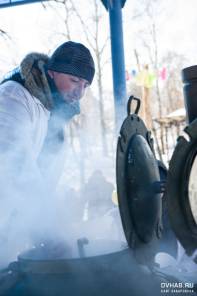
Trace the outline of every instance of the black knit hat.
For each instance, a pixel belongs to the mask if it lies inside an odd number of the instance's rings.
[[[47,69],[55,71],[62,73],[69,74],[85,79],[91,84],[94,76],[95,71],[94,62],[90,52],[85,46],[79,43],[68,41],[59,46],[51,56],[47,65]]]

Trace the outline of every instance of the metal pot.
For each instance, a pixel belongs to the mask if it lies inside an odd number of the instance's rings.
[[[65,256],[57,259],[40,259],[46,250],[45,247],[36,248],[26,252],[18,256],[18,261],[11,263],[9,267],[9,272],[18,276],[18,280],[7,291],[4,295],[9,296],[21,296],[26,295],[31,296],[41,296],[76,295],[92,296],[103,295],[107,296],[112,295],[119,295],[130,296],[131,294],[135,296],[146,295],[147,290],[152,291],[150,295],[158,295],[160,288],[160,280],[147,269],[137,264],[130,249],[126,246],[120,245],[120,242],[99,240],[93,242],[90,251],[91,256],[80,258],[79,254],[70,258]],[[95,248],[100,251],[104,251],[102,255],[94,255]],[[140,285],[138,284],[140,277]],[[88,251],[86,247],[86,252]]]
[[[64,245],[48,245],[42,244],[38,247],[34,248],[23,253],[18,256],[17,266],[22,272],[29,273],[35,273],[39,274],[44,273],[48,274],[73,273],[79,272],[80,273],[84,271],[84,268],[96,272],[102,269],[104,270],[113,268],[113,263],[116,262],[117,257],[121,258],[123,261],[126,255],[128,261],[128,256],[131,257],[129,250],[126,245],[117,241],[109,241],[101,239],[90,242],[85,238],[81,239],[77,240],[77,242],[71,246]]]

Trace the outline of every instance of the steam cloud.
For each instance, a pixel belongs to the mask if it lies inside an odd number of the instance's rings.
[[[4,113],[0,112],[0,130],[2,131],[0,139],[1,158],[0,156],[1,166],[0,172],[1,200],[0,215],[1,219],[0,228],[0,267],[5,267],[11,261],[16,260],[18,254],[37,245],[49,243],[53,246],[64,243],[75,248],[77,245],[77,240],[82,237],[87,237],[90,242],[96,239],[104,238],[109,239],[109,233],[112,238],[125,241],[117,208],[113,210],[117,218],[118,222],[114,222],[113,213],[109,215],[104,215],[90,221],[83,221],[77,216],[79,211],[83,211],[84,207],[69,190],[63,192],[63,195],[57,194],[56,187],[64,163],[66,150],[63,141],[63,123],[59,116],[54,116],[52,123],[52,133],[48,139],[48,145],[44,145],[40,158],[38,158],[39,152],[33,150],[34,145],[32,135],[31,125],[24,110],[17,113],[18,107],[17,102],[13,102],[16,104],[9,107],[14,109],[13,114],[6,117]],[[98,192],[92,192],[92,196],[98,194]],[[101,204],[94,210],[98,211]],[[13,121],[16,124],[11,128]],[[77,252],[73,251],[74,256]],[[116,227],[119,227],[118,233]],[[58,133],[62,130],[62,134]],[[89,252],[97,254],[92,251]]]

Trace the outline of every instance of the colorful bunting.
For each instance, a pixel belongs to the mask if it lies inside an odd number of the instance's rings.
[[[150,72],[147,68],[145,68],[141,71],[140,71],[136,78],[136,81],[137,85],[142,86],[148,88],[152,88],[154,84],[155,78],[156,78],[155,74]]]
[[[137,85],[142,86],[149,88],[152,88],[154,84],[155,78],[156,80],[156,75],[152,72],[149,69],[148,65],[145,65],[143,69],[139,72],[138,72],[134,69],[133,68],[129,74],[129,71],[126,71],[126,81],[128,81],[131,79],[135,79]],[[159,71],[158,78],[159,78],[163,81],[165,81],[167,77],[167,71],[166,67],[161,67],[163,68]]]
[[[159,76],[162,80],[166,80],[166,67],[164,67],[160,70],[159,75]]]

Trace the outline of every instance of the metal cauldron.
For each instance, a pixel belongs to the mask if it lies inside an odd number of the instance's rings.
[[[107,296],[114,295],[118,295],[130,296],[132,291],[133,296],[146,295],[147,288],[151,293],[151,295],[158,295],[160,288],[160,279],[149,270],[144,267],[138,265],[132,254],[131,249],[117,241],[98,240],[85,245],[84,250],[83,257],[79,256],[81,252],[80,247],[77,255],[73,253],[73,257],[65,256],[68,249],[66,246],[64,256],[59,256],[55,259],[50,258],[48,251],[46,246],[41,246],[28,251],[18,256],[18,260],[9,265],[9,275],[16,280],[11,287],[6,289],[6,293],[0,295],[13,296],[44,296],[81,295],[92,296],[103,295]],[[98,251],[103,253],[100,255],[95,255]],[[89,256],[85,256],[89,251]],[[79,242],[76,244],[79,246]]]

